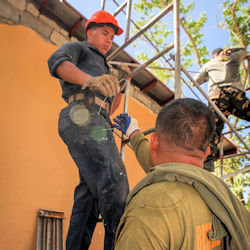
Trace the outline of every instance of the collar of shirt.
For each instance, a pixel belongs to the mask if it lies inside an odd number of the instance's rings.
[[[107,65],[106,57],[95,47],[91,44],[86,41],[83,41],[83,43],[84,45],[92,50],[93,50],[97,53],[104,58],[106,65]]]

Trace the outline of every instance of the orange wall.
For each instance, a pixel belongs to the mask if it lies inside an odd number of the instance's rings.
[[[59,112],[66,105],[61,97],[61,88],[57,79],[50,77],[47,64],[47,58],[58,48],[41,39],[35,32],[25,27],[0,24],[0,112],[1,116],[0,129],[0,136],[1,140],[0,149],[1,154],[0,161],[0,213],[1,217],[0,230],[0,250],[18,249],[23,250],[35,250],[36,234],[36,222],[37,212],[39,208],[65,212],[64,229],[64,240],[66,235],[73,202],[73,191],[79,180],[77,169],[67,150],[66,146],[61,140],[57,132],[57,121]],[[138,123],[143,130],[154,127],[155,115],[135,100],[130,97],[129,113],[138,119]],[[127,147],[125,151],[125,162],[131,189],[145,174],[136,161],[132,151]],[[103,226],[99,223],[95,231],[91,248],[96,250],[103,249]],[[123,103],[117,113],[122,112]],[[117,138],[118,148],[121,142]]]

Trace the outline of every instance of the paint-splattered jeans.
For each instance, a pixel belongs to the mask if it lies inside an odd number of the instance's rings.
[[[104,250],[113,249],[115,232],[124,209],[129,189],[125,167],[120,157],[110,126],[110,121],[108,115],[105,110],[102,110],[103,115],[98,113],[97,105],[89,105],[80,101],[74,101],[61,111],[59,119],[59,134],[68,147],[68,149],[79,170],[80,182],[75,190],[74,197],[74,203],[66,243],[66,250],[79,250],[88,249],[91,242],[92,235],[100,213],[104,224],[105,230]],[[106,120],[102,116],[106,116]]]
[[[220,95],[218,99],[213,99],[213,101],[218,107],[226,117],[227,117],[232,114],[239,118],[243,119],[247,121],[250,121],[250,100],[246,97],[244,92],[231,87],[225,87],[220,89]],[[222,132],[224,126],[224,122],[212,107],[212,111],[214,112],[216,123],[216,129],[214,135],[211,140],[210,144],[211,152],[210,157],[209,155],[207,159],[211,159],[215,160],[215,158],[217,151],[217,144],[219,143]]]

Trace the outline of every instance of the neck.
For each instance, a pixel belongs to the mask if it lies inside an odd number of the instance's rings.
[[[190,151],[176,147],[177,146],[174,146],[166,148],[155,153],[157,155],[151,155],[151,158],[152,166],[154,166],[165,163],[181,163],[190,164],[196,166],[200,168],[203,168],[204,159],[205,157],[204,153],[200,150],[196,150]]]

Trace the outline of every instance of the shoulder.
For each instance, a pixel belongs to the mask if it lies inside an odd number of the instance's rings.
[[[131,200],[131,204],[132,206],[143,205],[144,208],[160,208],[171,209],[177,206],[178,206],[186,200],[186,190],[188,187],[188,185],[178,182],[171,182],[161,181],[163,182],[158,182],[145,187],[138,192],[135,197]]]
[[[84,49],[83,44],[82,42],[70,42],[66,43],[60,48],[68,50],[71,51],[69,50],[76,51],[80,51]]]
[[[215,64],[216,64],[221,61],[221,58],[219,57],[215,57],[217,58],[214,58],[207,62],[204,66],[206,68],[208,68]]]

